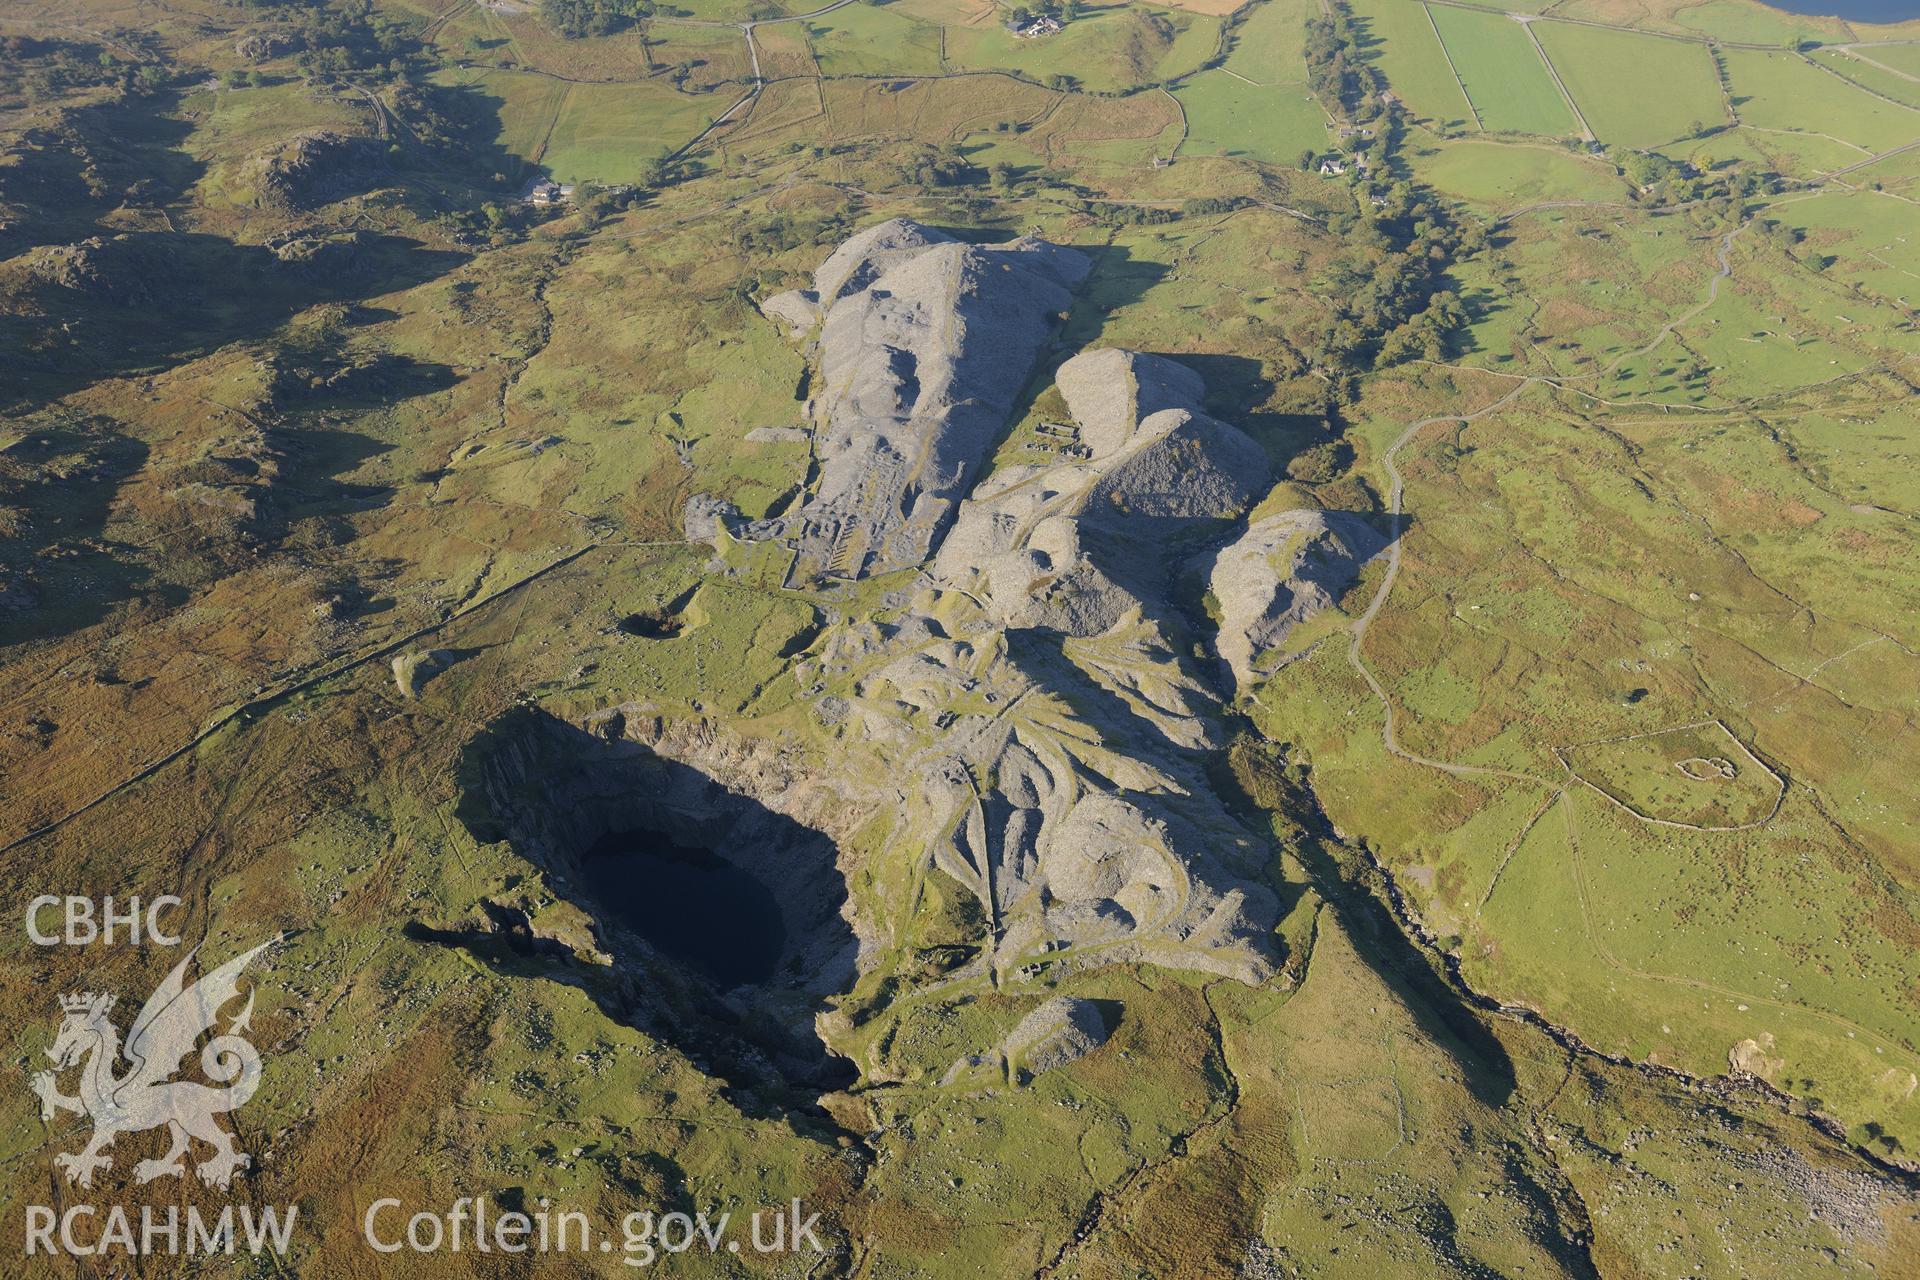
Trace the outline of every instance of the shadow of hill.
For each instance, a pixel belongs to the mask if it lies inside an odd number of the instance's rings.
[[[296,313],[322,302],[351,302],[413,287],[443,274],[468,259],[465,254],[430,249],[407,237],[361,233],[350,251],[323,273],[285,262],[270,249],[200,233],[142,232],[116,235],[40,253],[31,265],[7,264],[13,283],[47,314],[38,316],[15,312],[0,318],[0,330],[16,354],[0,374],[0,408],[54,399],[103,379],[196,357],[231,342],[264,338]],[[48,315],[62,318],[58,328],[47,323]]]
[[[119,431],[110,419],[99,418],[56,425],[31,425],[10,442],[0,432],[0,507],[9,510],[9,527],[0,538],[0,647],[76,630],[102,620],[116,605],[140,593],[151,580],[151,572],[102,539],[115,497],[125,482],[141,470],[151,452],[145,443]]]
[[[466,745],[459,769],[463,798],[455,814],[477,841],[503,841],[544,871],[548,886],[591,918],[599,946],[613,957],[611,970],[585,966],[521,939],[519,955],[539,958],[541,976],[581,988],[607,1013],[708,1063],[744,1110],[823,1124],[818,1096],[855,1080],[854,1066],[830,1052],[813,1026],[834,995],[851,987],[856,940],[840,912],[847,898],[832,840],[691,767],[617,735],[598,736],[532,708],[519,708],[496,721]],[[433,931],[437,940],[514,950],[516,933],[485,932]]]
[[[1208,389],[1202,406],[1209,414],[1239,428],[1264,448],[1278,476],[1298,452],[1330,438],[1330,423],[1322,413],[1283,413],[1260,410],[1258,406],[1268,403],[1276,387],[1261,361],[1241,355],[1157,352],[1161,357],[1183,365],[1202,375]]]
[[[36,246],[75,241],[101,230],[101,220],[120,207],[155,208],[180,200],[205,172],[205,164],[182,148],[194,125],[175,115],[182,97],[175,91],[65,108],[55,113],[49,124],[25,130],[6,150],[11,163],[0,167],[0,201],[9,206],[9,218],[0,232],[0,259]]]
[[[1230,805],[1249,818],[1279,814],[1298,827],[1297,838],[1288,843],[1308,875],[1309,886],[1336,912],[1359,954],[1399,998],[1424,1034],[1454,1058],[1473,1097],[1492,1108],[1504,1107],[1518,1088],[1515,1068],[1506,1050],[1462,991],[1457,990],[1401,928],[1388,905],[1366,887],[1367,867],[1332,828],[1305,782],[1288,775],[1273,746],[1257,739],[1243,739],[1236,766],[1223,761],[1212,771],[1216,785]]]

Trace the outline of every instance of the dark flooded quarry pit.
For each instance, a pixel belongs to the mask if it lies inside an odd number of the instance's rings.
[[[723,987],[765,983],[773,977],[787,938],[779,903],[765,884],[710,850],[681,844],[661,832],[641,829],[606,833],[589,845],[580,858],[580,874],[590,894],[613,919],[666,954],[693,966]]]

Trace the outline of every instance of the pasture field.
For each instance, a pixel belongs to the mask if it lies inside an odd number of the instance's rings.
[[[1183,153],[1241,156],[1274,165],[1291,165],[1303,150],[1324,151],[1333,137],[1324,111],[1307,91],[1295,85],[1261,86],[1248,85],[1219,67],[1195,75],[1173,91],[1186,112],[1188,133]]]
[[[1920,41],[1908,41],[1900,43],[1870,44],[1863,46],[1856,51],[1861,56],[1883,64],[1912,76],[1920,76]]]
[[[1858,165],[1875,155],[1865,148],[1822,134],[1785,129],[1757,129],[1743,127],[1735,132],[1739,141],[1765,157],[1771,170],[1800,178],[1816,178]],[[1739,155],[1741,146],[1713,146],[1714,138],[1702,138],[1687,148],[1666,148],[1672,152],[1692,150],[1698,154],[1713,155],[1716,151]]]
[[[936,75],[941,73],[941,28],[899,12],[893,7],[857,3],[807,20],[804,27],[822,76],[895,75]]]
[[[888,7],[899,13],[934,26],[986,26],[1002,24],[1010,19],[1010,13],[993,0],[893,0]],[[822,6],[809,3],[801,5],[802,11],[812,11]]]
[[[731,101],[724,92],[696,95],[682,94],[660,80],[628,85],[572,84],[532,73],[492,70],[447,73],[449,83],[472,87],[499,117],[501,148],[526,164],[545,166],[559,181],[633,182],[649,160],[671,151],[699,132]]]
[[[1912,107],[1920,107],[1920,81],[1891,71],[1884,65],[1875,65],[1881,61],[1874,50],[1854,51],[1835,48],[1821,48],[1813,51],[1812,56],[1817,62],[1859,85]]]
[[[1670,820],[1763,817],[1776,792],[1722,732],[1663,733],[1713,714],[1740,716],[1738,735],[1832,802],[1871,786],[1874,761],[1839,746],[1913,702],[1893,679],[1848,708],[1832,695],[1874,668],[1872,636],[1908,606],[1875,583],[1888,552],[1852,557],[1858,568],[1811,591],[1796,531],[1832,518],[1834,547],[1907,532],[1821,493],[1822,477],[1782,474],[1776,423],[1697,422],[1621,407],[1605,418],[1631,445],[1591,435],[1582,398],[1532,403],[1464,430],[1439,427],[1400,460],[1418,524],[1368,659],[1396,705],[1399,744],[1426,759],[1511,772],[1453,777],[1384,753],[1377,707],[1339,653],[1315,652],[1262,695],[1262,714],[1310,746],[1334,815],[1403,860],[1431,928],[1460,936],[1468,972],[1543,1007],[1566,1007],[1593,1042],[1662,1061],[1719,1061],[1746,1039],[1769,1048],[1754,1065],[1771,1079],[1815,1080],[1830,1106],[1920,1123],[1912,1102],[1875,1079],[1911,1070],[1910,1013],[1896,994],[1900,920],[1913,918],[1917,875],[1861,884],[1838,856],[1835,834],[1801,792],[1759,831],[1705,837],[1648,824],[1584,789],[1567,793],[1551,749],[1558,746],[1582,772],[1628,770],[1611,785],[1640,795]],[[1686,796],[1697,785],[1672,769],[1674,755],[1733,763],[1736,805]],[[1627,734],[1662,748],[1644,761],[1565,744]],[[1920,816],[1908,805],[1868,825],[1877,844]],[[1501,382],[1471,383],[1479,404],[1500,394]],[[1862,458],[1887,448],[1871,435],[1856,444]],[[1560,657],[1578,634],[1582,659]],[[1791,626],[1808,608],[1819,623]]]
[[[1808,252],[1833,259],[1824,273],[1899,307],[1920,296],[1920,230],[1915,230],[1910,207],[1897,199],[1869,194],[1836,193],[1776,206],[1772,215],[1805,233]]]
[[[1541,21],[1532,27],[1595,135],[1608,146],[1649,148],[1728,121],[1711,55],[1701,45],[1567,23]]]
[[[1478,111],[1483,127],[1489,131],[1528,133],[1554,136],[1574,134],[1576,125],[1548,71],[1522,27],[1502,14],[1472,12],[1447,6],[1432,6],[1430,12],[1467,95]]]
[[[700,132],[729,103],[725,93],[695,96],[680,93],[667,86],[650,83],[643,86],[573,85],[547,139],[540,160],[561,181],[633,182],[639,178],[647,162],[673,150]]]
[[[1305,22],[1318,11],[1309,0],[1264,0],[1234,29],[1233,44],[1224,67],[1261,85],[1305,85],[1306,71],[1303,52]]]
[[[1428,17],[1426,6],[1411,0],[1357,0],[1351,7],[1367,40],[1363,50],[1366,57],[1377,64],[1399,96],[1415,114],[1436,121],[1446,128],[1472,128],[1473,114]]]
[[[492,116],[496,124],[496,140],[500,149],[523,164],[539,164],[547,138],[564,105],[569,86],[563,82],[530,73],[496,69],[443,70],[435,77],[440,83],[472,91],[474,106]]]
[[[770,80],[799,77],[812,78],[821,74],[809,43],[805,25],[797,21],[755,27],[754,38],[759,54],[762,73]]]
[[[1832,33],[1819,19],[1790,13],[1747,0],[1707,0],[1707,3],[1685,5],[1674,12],[1671,21],[1678,29],[1694,31],[1720,39],[1745,43],[1788,46],[1800,39],[1830,38]]]
[[[741,91],[751,82],[752,66],[744,36],[737,30],[654,23],[648,27],[648,47],[649,69],[680,69],[686,72],[685,87],[700,91],[730,81]]]
[[[1303,0],[1272,0],[1259,6],[1237,29],[1226,65],[1208,69],[1182,82],[1173,92],[1186,114],[1187,132],[1182,154],[1238,156],[1273,165],[1291,165],[1303,150],[1324,150],[1330,139],[1325,112],[1305,86],[1304,25],[1313,8]]]
[[[1011,71],[1041,80],[1064,73],[1092,92],[1110,92],[1161,83],[1193,72],[1217,52],[1222,22],[1202,14],[1137,6],[1089,9],[1057,35],[1028,41],[1014,36],[999,24],[946,29],[946,55],[952,69]]]
[[[1449,195],[1504,210],[1542,201],[1620,199],[1627,193],[1620,179],[1597,163],[1550,145],[1461,140],[1421,149],[1415,153],[1415,169],[1425,181]]]
[[[1556,6],[1554,0],[1518,0],[1514,3],[1508,3],[1504,0],[1461,0],[1462,4],[1475,8],[1483,8],[1489,11],[1504,13],[1512,12],[1517,13],[1538,14]]]
[[[1697,304],[1713,269],[1711,242],[1674,217],[1643,225],[1621,225],[1604,209],[1589,211],[1547,209],[1509,222],[1510,240],[1498,251],[1456,270],[1475,318],[1464,358],[1471,364],[1511,371],[1515,368],[1587,377],[1652,341],[1662,324]]]
[[[475,6],[472,15],[481,22],[482,48],[473,53],[462,32],[462,44],[451,51],[470,60],[509,59],[521,68],[542,71],[572,80],[629,81],[643,77],[649,70],[640,28],[635,27],[609,36],[566,39],[541,19],[535,7],[514,11]]]
[[[1731,83],[1736,114],[1743,124],[1794,132],[1829,135],[1877,153],[1908,143],[1920,136],[1920,112],[1881,100],[1793,54],[1727,49],[1722,53]]]
[[[1772,816],[1783,796],[1786,785],[1717,720],[1560,748],[1560,756],[1583,781],[1641,818],[1688,827],[1736,829],[1755,826]]]
[[[1696,139],[1687,139],[1658,148],[1659,153],[1673,159],[1686,161],[1704,170],[1741,162],[1796,178],[1813,179],[1871,158],[1869,151],[1828,137],[1747,127],[1743,126]]]
[[[1652,351],[1637,353],[1620,364],[1609,379],[1607,394],[1630,400],[1664,399],[1704,406],[1764,393],[1787,375],[1802,383],[1819,383],[1860,371],[1870,363],[1868,358],[1800,322],[1810,320],[1792,300],[1784,302],[1776,292],[1738,285],[1723,289],[1711,307],[1681,324],[1670,340]]]

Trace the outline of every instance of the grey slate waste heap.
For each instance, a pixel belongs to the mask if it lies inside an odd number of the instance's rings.
[[[816,339],[823,385],[812,403],[821,480],[810,498],[794,512],[747,529],[745,537],[783,536],[797,549],[796,576],[862,577],[923,563],[936,547],[1052,333],[1091,264],[1083,253],[1029,238],[1001,246],[978,246],[898,218],[878,225],[845,241],[815,272],[814,288],[777,295],[761,304],[795,336]]]

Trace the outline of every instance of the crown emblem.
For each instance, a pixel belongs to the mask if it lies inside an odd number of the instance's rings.
[[[83,1012],[93,1009],[99,1001],[98,1007],[102,1012],[111,1007],[116,997],[105,993],[82,992],[63,995],[59,998],[62,1009],[67,1012]]]

